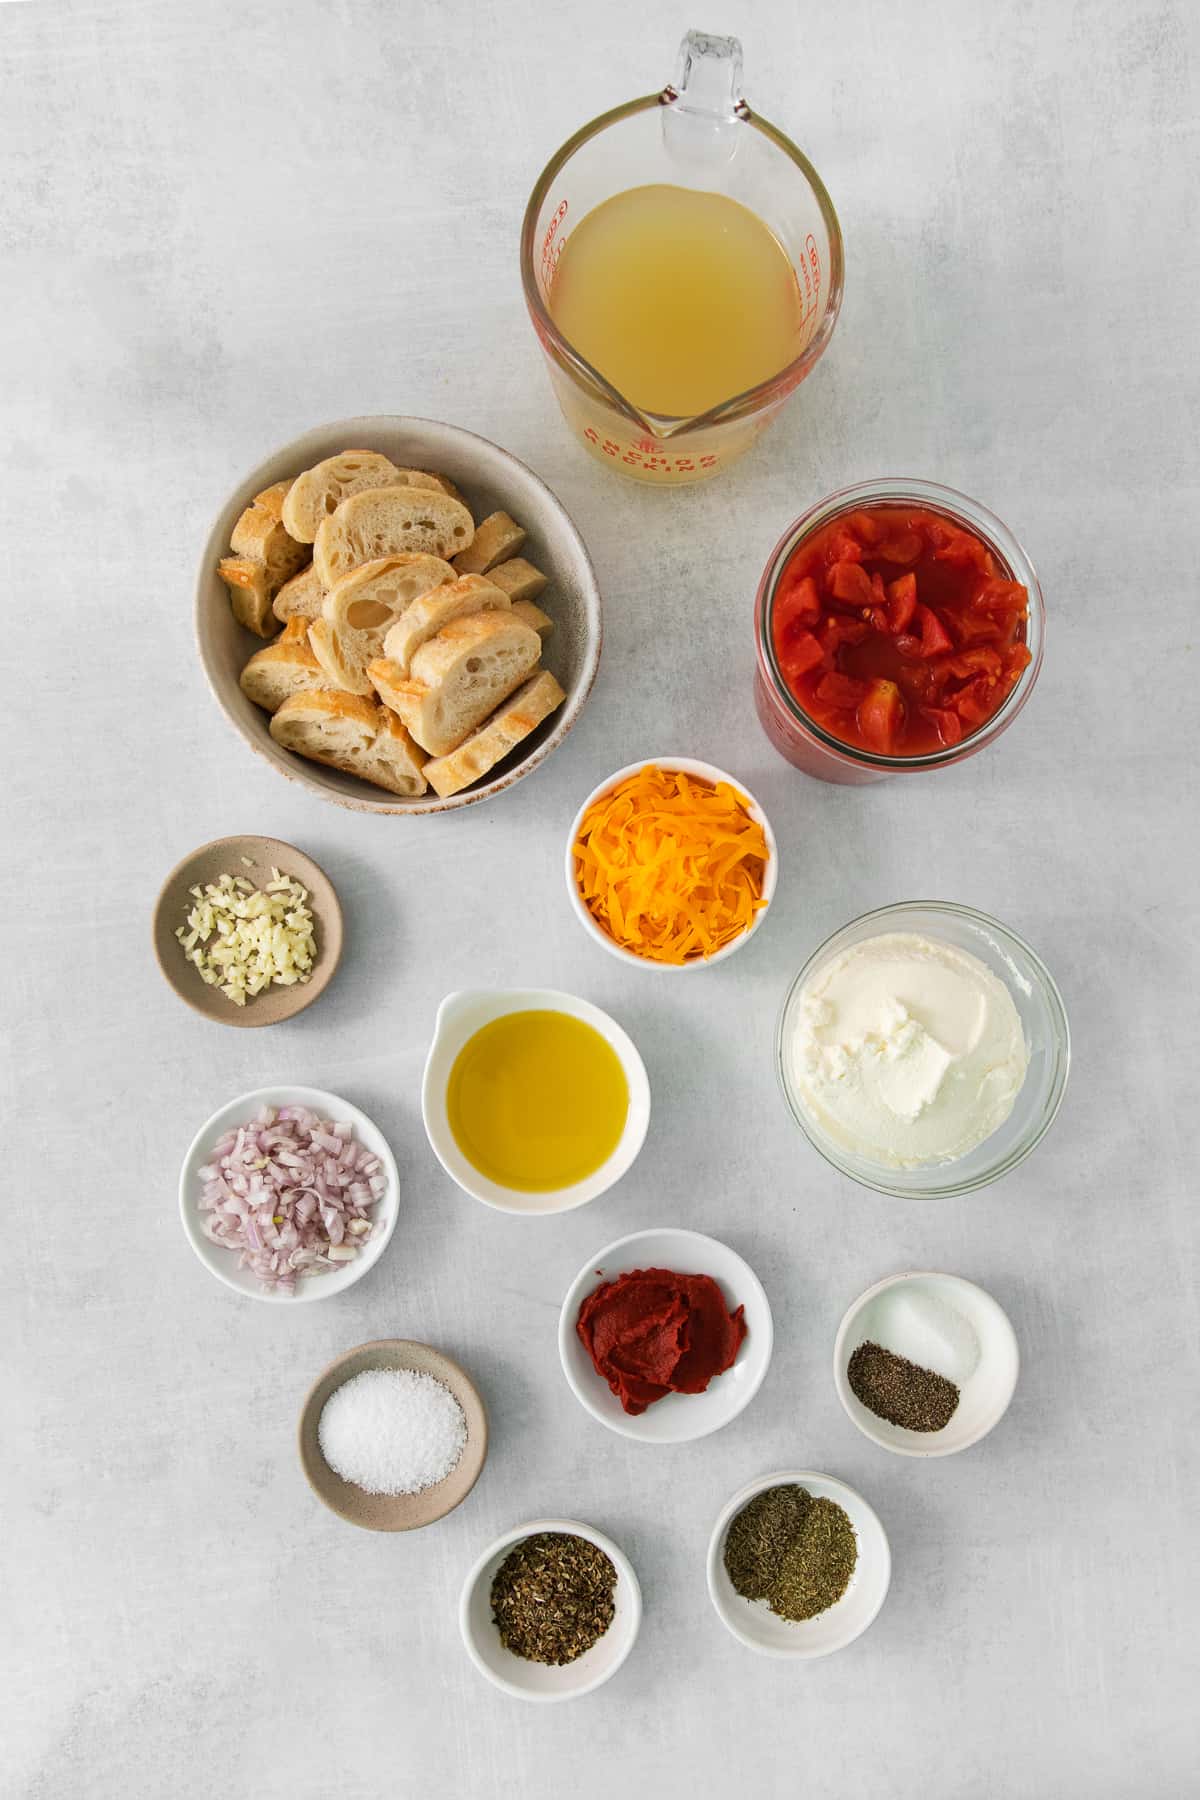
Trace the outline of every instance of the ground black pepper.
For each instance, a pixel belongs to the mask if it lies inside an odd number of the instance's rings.
[[[894,1425],[918,1432],[935,1432],[944,1428],[954,1414],[960,1399],[960,1389],[946,1378],[868,1340],[858,1346],[849,1359],[847,1377],[852,1393],[875,1415]]]
[[[559,1666],[572,1662],[592,1647],[611,1625],[615,1611],[616,1570],[610,1558],[589,1540],[567,1533],[535,1533],[513,1547],[494,1576],[490,1596],[494,1620],[505,1648],[527,1660]]]

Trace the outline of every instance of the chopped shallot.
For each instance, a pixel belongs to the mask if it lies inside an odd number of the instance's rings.
[[[202,1229],[212,1242],[239,1254],[239,1266],[248,1269],[267,1287],[294,1293],[298,1279],[341,1267],[357,1259],[375,1229],[370,1214],[387,1189],[379,1158],[355,1140],[350,1123],[323,1120],[302,1105],[278,1108],[263,1107],[254,1120],[227,1132],[211,1150],[208,1162],[198,1171],[202,1189],[199,1201]]]

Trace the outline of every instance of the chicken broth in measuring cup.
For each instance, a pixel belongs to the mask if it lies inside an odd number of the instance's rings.
[[[549,311],[566,340],[609,382],[643,411],[661,415],[697,415],[775,376],[801,353],[804,310],[797,277],[786,251],[764,222],[745,206],[721,194],[656,183],[615,194],[588,213],[573,229],[558,260]]]

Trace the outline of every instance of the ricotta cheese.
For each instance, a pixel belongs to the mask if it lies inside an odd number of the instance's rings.
[[[1027,1072],[1028,1050],[1017,1008],[1005,983],[978,958],[952,944],[913,934],[891,933],[846,948],[815,971],[803,987],[793,1012],[785,1055],[794,1092],[818,1128],[838,1146],[866,1160],[898,1169],[957,1160],[990,1136],[1009,1117]]]

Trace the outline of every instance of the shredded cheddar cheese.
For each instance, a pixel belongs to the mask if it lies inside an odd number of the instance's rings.
[[[574,845],[575,876],[582,900],[600,927],[622,947],[658,963],[681,964],[708,958],[747,931],[764,905],[763,878],[769,853],[763,829],[750,815],[746,799],[727,783],[714,784],[684,773],[651,765],[619,783],[587,809]]]

